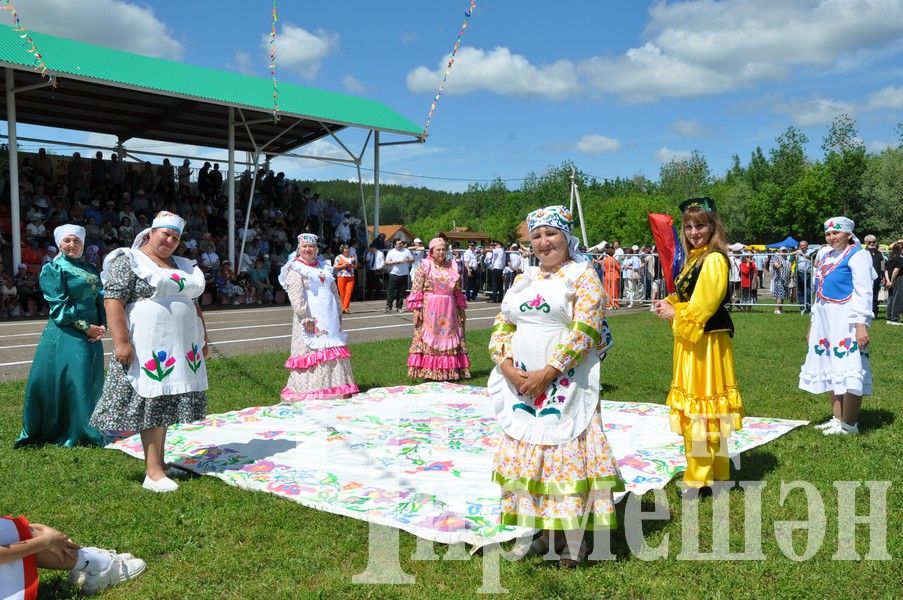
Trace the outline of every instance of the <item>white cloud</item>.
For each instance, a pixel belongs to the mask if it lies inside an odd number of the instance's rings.
[[[682,136],[694,138],[710,138],[714,135],[714,131],[694,120],[678,120],[671,124],[671,131]]]
[[[744,0],[700,0],[684,2],[657,2],[650,8],[650,20],[646,28],[647,42],[615,58],[599,57],[588,60],[580,67],[596,92],[618,94],[630,100],[650,100],[662,97],[682,97],[724,92],[790,76],[794,67],[834,68],[853,55],[860,55],[894,42],[903,34],[903,3],[896,0],[859,0],[855,2],[836,0],[759,0],[755,3]]]
[[[360,94],[366,91],[366,86],[361,82],[357,79],[351,75],[345,75],[342,79],[342,86],[347,92]]]
[[[895,148],[899,146],[899,142],[895,141],[873,140],[866,142],[866,148],[869,153],[878,154],[889,148]]]
[[[181,43],[172,37],[169,27],[155,16],[153,9],[147,5],[139,5],[116,0],[83,0],[79,3],[65,0],[31,0],[25,3],[19,3],[18,10],[24,23],[36,31],[106,46],[139,54],[170,59],[182,59],[184,48]]]
[[[595,155],[610,152],[615,152],[621,148],[621,143],[616,139],[596,134],[587,134],[580,138],[576,144],[576,149],[586,154]]]
[[[233,63],[229,66],[231,69],[246,75],[253,75],[254,71],[250,54],[242,51],[236,51]]]
[[[903,87],[889,86],[868,95],[867,100],[866,108],[871,110],[888,108],[893,109],[899,109],[903,108]]]
[[[816,98],[811,100],[779,102],[774,108],[776,112],[789,115],[795,124],[803,127],[830,123],[839,114],[845,113],[852,116],[856,111],[856,107],[853,103],[823,98]]]
[[[162,163],[163,157],[168,157],[174,165],[180,164],[185,157],[190,157],[219,162],[223,164],[228,164],[228,151],[193,145],[179,144],[140,138],[133,138],[124,143],[125,150],[131,154],[150,161],[156,164]],[[84,138],[84,143],[98,148],[103,147],[115,147],[117,139],[114,135],[95,133],[88,133]],[[143,154],[143,151],[165,155],[161,156]],[[237,170],[243,170],[240,166],[236,166]],[[109,152],[103,151],[106,156]]]
[[[311,80],[317,76],[322,65],[323,60],[339,47],[339,34],[321,29],[311,32],[290,23],[286,22],[277,34],[277,66],[294,71],[306,79]],[[269,34],[263,34],[261,46],[266,52],[269,61]]]
[[[664,164],[674,160],[688,160],[692,155],[692,150],[676,150],[665,147],[661,147],[654,153],[654,157],[657,162]]]
[[[548,65],[534,66],[524,56],[512,53],[506,47],[497,47],[488,52],[474,47],[463,47],[459,50],[445,89],[447,94],[464,94],[479,90],[486,90],[500,95],[526,97],[539,97],[555,100],[567,98],[580,90],[575,65],[568,60],[560,60]],[[407,74],[407,88],[413,92],[428,92],[433,93],[437,90],[451,57],[450,52],[440,60],[437,69],[432,70],[424,66],[418,66]]]
[[[410,44],[415,42],[419,40],[419,34],[416,32],[404,32],[399,36],[399,40],[404,44]]]
[[[594,56],[578,62],[562,60],[546,65],[533,65],[530,60],[503,47],[488,51],[471,47],[461,47],[457,61],[467,63],[451,73],[448,92],[462,94],[479,90],[514,96],[536,96],[558,100],[579,94],[614,95],[630,102],[651,101],[666,97],[689,97],[716,94],[755,86],[760,83],[790,78],[796,69],[811,68],[821,71],[851,69],[898,43],[903,33],[903,3],[899,0],[779,0],[689,0],[681,2],[661,0],[652,4],[642,43],[614,56]],[[445,55],[435,70],[420,65],[407,74],[408,89],[414,92],[434,92],[451,56]]]

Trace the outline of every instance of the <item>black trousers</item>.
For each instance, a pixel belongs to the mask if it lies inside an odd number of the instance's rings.
[[[892,322],[899,322],[900,320],[901,312],[903,312],[903,280],[898,277],[889,291],[886,320]]]
[[[879,293],[883,279],[880,275],[879,277],[874,280],[873,287],[873,310],[874,318],[878,320],[878,304],[879,306],[878,297]]]
[[[396,309],[401,309],[403,305],[403,297],[404,293],[407,288],[408,275],[397,275],[389,274],[388,279],[388,287],[386,308],[391,310],[394,299]]]
[[[466,298],[469,300],[475,300],[477,296],[479,287],[479,270],[474,270],[471,275],[467,275],[466,269],[463,278]]]
[[[490,269],[489,272],[490,276],[491,294],[491,300],[494,302],[501,302],[503,295],[503,269]]]
[[[367,298],[373,298],[381,293],[383,289],[382,281],[383,277],[383,270],[376,270],[368,269],[366,273],[366,281],[365,290]]]

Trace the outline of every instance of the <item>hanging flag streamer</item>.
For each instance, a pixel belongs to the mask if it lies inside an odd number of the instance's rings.
[[[278,122],[280,118],[279,114],[278,95],[278,88],[276,72],[276,27],[278,19],[277,11],[276,0],[273,0],[271,34],[270,32],[269,55],[270,61],[269,68],[271,73],[273,85],[273,117],[274,123]]]
[[[20,34],[19,37],[25,41],[27,51],[33,56],[34,62],[34,69],[39,72],[43,78],[48,78],[54,88],[57,86],[57,79],[47,73],[48,69],[42,55],[38,50],[34,41],[26,29],[22,24],[15,6],[8,0],[4,0],[4,4],[0,5],[0,9],[10,12],[14,21],[14,30]]]
[[[446,83],[447,78],[454,63],[457,51],[460,47],[462,38],[468,26],[470,17],[471,17],[476,7],[476,0],[471,0],[469,7],[464,13],[465,17],[464,21],[460,29],[440,85],[432,103],[423,130],[422,137],[424,140],[428,137],[430,124],[437,105]]]

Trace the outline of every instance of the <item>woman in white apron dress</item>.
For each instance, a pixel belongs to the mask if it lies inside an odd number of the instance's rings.
[[[829,421],[817,426],[826,435],[846,435],[859,433],[858,418],[863,395],[872,394],[872,375],[869,358],[870,345],[869,327],[873,318],[873,281],[878,275],[873,266],[871,256],[862,247],[853,232],[854,222],[846,217],[835,217],[825,222],[826,246],[820,249],[815,264],[816,298],[812,307],[807,356],[799,377],[799,388],[815,394],[827,393],[834,414]]]
[[[608,529],[616,526],[612,492],[624,490],[623,481],[603,431],[599,403],[601,358],[613,342],[602,312],[605,298],[601,282],[589,262],[577,250],[577,240],[570,233],[574,221],[565,207],[554,206],[532,212],[527,218],[533,250],[540,263],[518,276],[504,298],[489,341],[495,367],[487,384],[503,434],[494,461],[493,479],[502,487],[502,523],[543,530],[533,542],[515,546],[514,554],[544,553],[552,546],[563,551],[559,565],[572,568],[584,559],[588,551],[582,535],[586,529]],[[550,531],[565,533],[551,543]]]
[[[317,235],[302,232],[298,237],[298,252],[283,266],[278,281],[287,291],[294,313],[292,335],[291,355],[284,365],[290,371],[287,383],[281,394],[282,400],[290,402],[314,399],[349,397],[358,391],[352,372],[346,334],[341,330],[340,314],[341,302],[332,268],[317,257]]]
[[[176,215],[163,211],[156,216],[151,227],[138,234],[132,247],[114,250],[106,257],[101,275],[105,291],[105,307],[114,344],[113,358],[110,362],[102,393],[90,423],[102,431],[140,431],[146,460],[146,476],[142,487],[155,492],[175,491],[178,485],[167,476],[163,455],[167,426],[202,419],[206,416],[207,375],[206,371],[207,337],[202,312],[196,300],[204,291],[205,282],[203,273],[193,260],[171,256],[178,244],[185,221]]]

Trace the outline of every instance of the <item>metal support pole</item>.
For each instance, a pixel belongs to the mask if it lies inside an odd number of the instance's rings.
[[[584,248],[588,248],[587,236],[586,232],[584,214],[583,216],[582,204],[578,187],[574,182],[573,190],[577,206]]]
[[[570,178],[571,185],[570,186],[570,210],[572,214],[574,209],[575,193],[575,170],[576,169],[572,168],[572,172]]]
[[[235,183],[235,122],[234,107],[229,107],[228,112],[228,245],[229,259],[232,265],[236,265],[235,260]]]
[[[243,232],[238,260],[241,261],[244,251],[246,241],[246,237],[255,190],[257,177],[252,177],[252,182],[247,205],[245,216]],[[254,158],[254,172],[256,172],[260,155],[255,153]],[[240,272],[240,264],[233,262],[236,274]],[[234,252],[234,245],[231,250]],[[233,221],[234,219],[234,212],[233,214]]]
[[[362,207],[362,213],[365,235],[367,244],[375,238],[375,235],[371,238],[368,227],[366,212],[364,187],[363,187],[360,163],[356,162],[357,173]]]
[[[14,83],[14,73],[12,68],[6,66],[5,71],[6,101],[9,145],[8,152],[10,179],[10,202],[12,257],[12,274],[15,274],[17,266],[21,261],[21,239],[20,226],[21,220],[19,190],[19,171],[17,146],[16,111]]]
[[[373,234],[374,238],[379,234],[380,218],[380,199],[379,176],[380,168],[379,164],[380,142],[379,143],[380,133],[378,130],[374,130],[374,171],[373,175],[374,197],[374,227]]]

